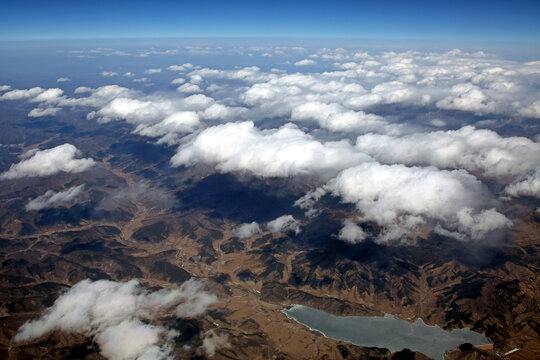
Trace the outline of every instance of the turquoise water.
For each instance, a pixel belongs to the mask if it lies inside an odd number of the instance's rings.
[[[487,344],[492,343],[482,334],[474,332],[467,328],[450,331],[446,331],[437,326],[428,326],[420,319],[413,323],[401,320],[391,315],[386,315],[382,317],[352,316],[343,317],[330,314],[316,309],[301,305],[294,305],[290,308],[283,311],[288,317],[312,329],[320,332],[326,337],[349,342],[357,345],[375,347],[387,348],[394,352],[406,348],[424,353],[426,355],[435,359],[443,359],[444,352],[465,343],[471,343],[475,345]]]

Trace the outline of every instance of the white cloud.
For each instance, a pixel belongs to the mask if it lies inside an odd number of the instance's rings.
[[[306,210],[305,215],[308,217],[312,217],[318,215],[321,211],[314,206],[323,196],[328,193],[322,188],[318,188],[309,192],[294,202],[294,206],[300,207],[301,209]]]
[[[209,120],[229,120],[239,118],[247,112],[247,109],[242,107],[230,107],[220,104],[214,103],[206,108],[204,111],[200,112],[201,118]]]
[[[241,239],[247,238],[253,236],[253,235],[261,233],[262,231],[258,223],[256,222],[252,222],[250,223],[244,223],[233,229],[232,232],[233,234]]]
[[[113,77],[118,75],[118,73],[116,72],[108,71],[105,71],[101,72],[101,74],[103,77]]]
[[[202,76],[197,74],[192,74],[194,75],[190,75],[190,82],[193,84],[198,84],[202,82]]]
[[[437,118],[430,121],[429,124],[436,127],[443,127],[447,125],[442,119]]]
[[[57,107],[53,107],[51,108],[36,108],[30,111],[28,115],[30,117],[35,117],[52,116],[57,115],[55,114],[61,110],[62,109]]]
[[[480,87],[469,83],[464,83],[455,85],[451,89],[451,95],[437,102],[437,107],[444,109],[451,109],[469,111],[479,113],[489,113],[495,109],[495,103],[489,99],[487,95],[484,93]]]
[[[341,197],[344,202],[356,204],[365,221],[373,221],[385,228],[377,240],[382,241],[399,238],[419,225],[429,221],[434,222],[444,228],[461,233],[468,239],[481,240],[491,231],[504,229],[512,225],[508,219],[493,209],[495,203],[487,191],[476,178],[462,170],[442,171],[432,167],[422,168],[399,165],[383,165],[376,163],[366,163],[345,170],[323,187],[335,196]]]
[[[401,126],[387,122],[383,117],[373,114],[368,114],[362,111],[355,111],[349,110],[339,104],[335,103],[327,104],[319,102],[306,102],[292,109],[291,116],[291,120],[298,121],[314,120],[322,127],[332,131],[353,132],[369,132],[367,131],[397,134],[401,133]]]
[[[33,98],[37,96],[43,92],[44,91],[46,91],[40,87],[35,87],[30,89],[14,90],[9,91],[0,96],[0,100],[17,100],[24,99]]]
[[[53,175],[61,171],[65,172],[78,173],[86,170],[95,165],[95,161],[90,158],[75,159],[82,153],[73,145],[67,143],[50,149],[38,151],[31,157],[16,164],[12,164],[9,170],[0,175],[0,179],[15,179],[25,177],[46,176]]]
[[[177,88],[177,91],[183,93],[195,93],[202,92],[201,88],[198,85],[189,83],[185,83]]]
[[[152,69],[148,69],[144,72],[147,74],[152,74],[161,73],[162,69],[158,68],[150,68]]]
[[[193,78],[194,77],[200,81],[204,78],[214,79],[218,79],[241,80],[247,82],[257,82],[266,81],[275,78],[275,75],[262,72],[260,68],[256,66],[249,67],[245,67],[237,70],[219,70],[207,68],[198,69],[193,71],[189,73],[189,76]]]
[[[367,235],[362,228],[352,221],[347,218],[344,222],[343,226],[338,235],[338,238],[343,241],[353,244],[359,243],[366,239]]]
[[[123,119],[131,123],[145,123],[145,124],[157,122],[159,119],[164,118],[171,108],[171,104],[166,101],[155,101],[134,99],[126,97],[116,97],[111,101],[100,109],[96,114],[99,118],[100,122],[104,123],[115,120]]]
[[[11,89],[11,86],[9,85],[0,85],[0,91],[6,91]]]
[[[527,196],[533,197],[540,198],[540,168],[536,168],[536,169],[527,175],[517,180],[505,188],[505,193],[509,195],[514,197]]]
[[[406,106],[421,106],[438,107],[442,109],[466,111],[481,114],[506,114],[510,115],[540,117],[538,98],[533,95],[539,80],[530,76],[538,73],[540,65],[501,60],[491,57],[481,57],[463,52],[443,54],[408,51],[401,53],[388,52],[375,55],[363,54],[358,55],[344,50],[323,49],[315,58],[338,60],[336,66],[339,70],[320,73],[302,74],[268,74],[260,73],[257,78],[253,78],[254,85],[239,96],[248,106],[255,106],[270,116],[287,116],[293,108],[309,102],[336,103],[344,106],[345,110],[364,110],[386,104],[398,104]],[[353,86],[365,89],[363,92],[349,93],[345,89]],[[206,68],[207,74],[223,72]]]
[[[170,115],[158,123],[149,126],[145,124],[139,125],[133,132],[144,136],[155,137],[162,137],[161,141],[169,144],[170,145],[178,143],[179,139],[177,135],[191,132],[201,125],[199,117],[194,111],[183,111],[179,112],[176,112]]]
[[[76,203],[80,202],[84,193],[84,184],[82,185],[72,187],[65,191],[60,192],[56,192],[52,190],[49,190],[44,194],[33,199],[29,201],[25,207],[26,211],[39,210],[50,208],[63,207],[70,206]]]
[[[400,137],[395,137],[384,135],[369,134],[358,137],[356,146],[359,150],[372,156],[378,161],[389,164],[400,163],[410,165],[432,165],[442,168],[462,168],[472,172],[480,172],[486,176],[495,177],[514,177],[525,173],[534,168],[540,166],[540,144],[523,137],[513,137],[503,138],[493,131],[487,130],[478,130],[471,126],[467,126],[458,130],[452,131],[439,131],[427,133],[418,133]]]
[[[269,229],[272,233],[279,233],[293,231],[297,234],[300,233],[300,225],[299,221],[295,219],[292,215],[283,215],[271,221],[266,224]]]
[[[118,324],[107,327],[95,335],[95,340],[100,346],[101,354],[108,359],[163,359],[170,358],[170,348],[167,343],[177,334],[173,331],[161,327],[146,324],[137,319],[127,319]],[[165,344],[160,343],[165,342]]]
[[[180,317],[192,317],[202,315],[210,305],[216,302],[217,298],[203,289],[203,284],[199,281],[190,279],[179,287],[150,292],[140,286],[136,279],[124,283],[105,280],[94,281],[84,280],[76,284],[67,292],[60,296],[50,308],[37,320],[27,322],[23,324],[14,338],[14,342],[26,342],[43,336],[53,331],[73,332],[89,336],[99,345],[102,355],[110,359],[154,359],[171,357],[171,341],[179,332],[161,326],[143,322],[150,322],[174,313]]]
[[[134,97],[138,95],[136,91],[116,85],[107,85],[94,89],[86,87],[77,87],[74,92],[78,95],[83,94],[90,94],[86,97],[68,98],[63,98],[59,100],[57,106],[75,107],[79,106],[84,107],[102,107],[106,105],[116,98]]]
[[[45,103],[57,102],[63,94],[63,90],[62,90],[58,88],[51,88],[42,92],[33,99],[30,101],[35,102],[47,102]]]
[[[186,63],[182,65],[172,65],[167,68],[168,70],[173,71],[177,71],[181,72],[188,71],[194,68],[194,66],[190,63]]]
[[[299,61],[298,61],[293,64],[296,66],[310,66],[318,64],[315,61],[311,59],[304,59]]]
[[[211,357],[215,355],[216,350],[223,348],[229,347],[230,346],[229,342],[228,337],[225,333],[218,333],[214,330],[210,330],[204,333],[202,347],[206,354]]]
[[[150,82],[150,79],[145,77],[140,78],[134,79],[132,81],[136,83],[141,83]]]
[[[187,97],[183,99],[184,104],[190,109],[193,110],[203,110],[215,103],[214,99],[203,94],[195,94]]]
[[[519,114],[526,117],[540,118],[540,100],[536,101],[528,106],[522,108],[518,110]]]
[[[71,81],[71,79],[66,77],[61,77],[57,79],[56,82],[60,82],[59,83],[63,82],[67,82]]]
[[[226,172],[244,170],[250,171],[260,176],[271,177],[283,177],[306,174],[333,174],[342,169],[366,161],[370,161],[369,157],[357,151],[346,141],[321,143],[302,131],[292,124],[288,124],[276,130],[258,130],[251,121],[240,123],[229,123],[207,128],[186,144],[181,145],[177,153],[171,160],[172,166],[189,165],[203,163],[214,165],[220,170]]]
[[[171,81],[171,84],[179,85],[185,83],[186,80],[183,78],[176,78]]]

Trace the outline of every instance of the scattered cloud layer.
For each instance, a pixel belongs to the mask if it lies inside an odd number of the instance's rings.
[[[205,291],[202,281],[190,279],[179,287],[151,292],[141,287],[138,281],[118,282],[103,280],[96,281],[84,280],[74,285],[70,290],[59,297],[52,306],[38,319],[24,323],[14,338],[14,342],[27,342],[41,337],[53,331],[59,331],[83,334],[93,338],[99,346],[103,356],[110,359],[156,359],[167,358],[171,356],[173,338],[179,334],[177,331],[150,323],[164,316],[174,314],[180,317],[195,317],[204,313],[208,307],[218,301],[215,296]],[[225,343],[214,336],[209,338],[207,345],[209,352],[216,348],[210,344],[218,346]]]
[[[82,154],[74,145],[66,143],[50,149],[37,151],[30,157],[16,164],[12,164],[10,169],[0,175],[0,179],[14,179],[26,177],[45,176],[53,175],[62,172],[78,173],[86,170],[95,165],[95,161],[90,158],[75,159]]]
[[[496,209],[500,204],[493,200],[498,196],[538,196],[538,169],[540,165],[540,147],[537,134],[531,133],[511,137],[502,135],[510,121],[529,125],[540,116],[540,102],[536,91],[540,82],[540,62],[511,61],[480,52],[472,53],[454,50],[445,53],[412,51],[371,53],[356,50],[323,48],[310,53],[307,48],[266,46],[225,48],[205,46],[186,46],[173,49],[148,50],[130,54],[118,54],[112,49],[96,49],[84,55],[117,56],[145,56],[181,53],[199,56],[222,54],[277,57],[291,72],[281,69],[264,70],[256,66],[221,68],[200,67],[190,63],[146,70],[147,74],[163,73],[159,77],[169,76],[177,91],[148,94],[116,85],[95,88],[79,87],[71,98],[58,88],[44,89],[39,87],[15,90],[5,85],[0,100],[25,100],[38,106],[29,113],[30,117],[54,115],[63,108],[92,108],[86,117],[102,122],[123,121],[132,124],[134,133],[156,139],[156,144],[179,147],[171,160],[172,166],[210,165],[223,172],[246,171],[262,177],[291,177],[304,176],[319,184],[335,179],[298,200],[296,205],[306,210],[307,217],[317,216],[316,202],[327,192],[357,205],[363,221],[374,221],[385,229],[379,239],[396,239],[421,225],[433,225],[437,231],[461,239],[480,239],[496,229],[505,229],[510,222]],[[374,234],[362,234],[361,226],[349,221],[337,237],[345,241],[360,241]],[[367,180],[358,192],[362,197],[349,201],[342,187],[347,177]],[[487,180],[500,184],[499,189],[492,195],[480,182]],[[427,190],[413,199],[405,194],[419,192],[423,185]],[[1,178],[14,175],[10,168]],[[245,227],[245,235],[257,229]],[[116,76],[114,72],[104,72],[103,76]],[[403,201],[391,201],[393,196]]]

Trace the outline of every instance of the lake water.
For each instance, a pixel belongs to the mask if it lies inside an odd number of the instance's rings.
[[[383,317],[351,316],[342,317],[333,315],[316,309],[301,305],[294,305],[290,308],[283,311],[286,315],[296,321],[322,333],[326,337],[349,342],[357,345],[373,347],[387,348],[394,352],[407,348],[424,354],[435,359],[443,359],[444,352],[465,343],[471,343],[475,345],[487,344],[491,343],[484,335],[472,331],[467,328],[450,331],[446,331],[437,326],[428,326],[420,319],[413,323],[408,322],[387,314]]]

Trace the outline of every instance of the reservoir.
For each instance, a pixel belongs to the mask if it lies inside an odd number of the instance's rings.
[[[326,337],[344,341],[363,346],[386,348],[393,352],[407,348],[414,351],[418,351],[434,359],[443,359],[444,352],[455,348],[464,343],[472,343],[473,345],[490,344],[491,342],[482,334],[474,332],[467,328],[450,331],[446,331],[437,326],[426,325],[421,318],[412,324],[388,314],[383,317],[351,316],[342,317],[333,315],[316,309],[301,305],[294,305],[288,309],[282,310],[286,316],[312,329],[320,332]]]

